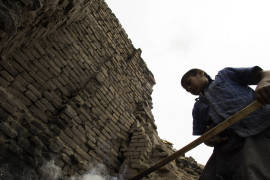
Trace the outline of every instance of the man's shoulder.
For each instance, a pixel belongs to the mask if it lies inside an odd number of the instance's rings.
[[[219,71],[218,71],[217,75],[222,75],[235,71],[235,68],[231,67],[226,67],[224,68]]]
[[[204,96],[201,96],[195,99],[194,108],[199,108],[203,106],[208,106],[209,102],[208,101]]]
[[[218,72],[216,76],[215,77],[215,83],[224,82],[224,80],[227,81],[229,79],[233,79],[237,77],[239,72],[240,68],[228,67],[226,67],[224,68],[219,71]]]

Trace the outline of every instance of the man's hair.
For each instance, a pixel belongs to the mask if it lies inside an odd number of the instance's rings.
[[[209,81],[209,82],[213,81],[211,77],[204,71],[200,69],[194,68],[192,69],[191,69],[184,74],[181,79],[181,84],[184,89],[185,87],[185,83],[187,78],[191,76],[196,76],[197,74],[198,73],[203,72],[205,76],[206,76]]]

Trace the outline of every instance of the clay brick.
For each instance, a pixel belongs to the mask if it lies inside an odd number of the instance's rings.
[[[11,138],[15,138],[18,134],[17,132],[8,125],[9,124],[5,122],[1,122],[0,124],[0,128],[3,133]]]
[[[80,132],[76,126],[73,126],[71,129],[71,130],[75,136],[76,137],[78,137],[75,139],[80,139],[81,142],[84,143],[86,142],[85,135]]]
[[[62,100],[53,92],[44,91],[42,97],[44,97],[50,102],[57,108],[62,107]]]
[[[64,86],[68,84],[68,80],[65,76],[64,78],[62,74],[61,76],[58,77],[58,81],[63,85],[61,86]]]
[[[34,82],[34,79],[26,72],[22,72],[24,73],[21,73],[22,78],[28,83],[30,83]]]
[[[40,74],[38,74],[33,71],[32,71],[30,72],[29,73],[30,77],[33,79],[34,79],[35,82],[41,86],[42,86],[46,83],[45,82],[41,77],[40,79]]]
[[[41,140],[36,136],[31,136],[30,139],[31,143],[32,141],[36,147],[40,147],[41,148],[45,146]]]
[[[70,160],[69,156],[65,155],[67,154],[62,153],[61,156],[61,158],[64,162],[69,164],[71,160]]]
[[[48,122],[48,118],[44,112],[43,112],[34,105],[31,105],[29,108],[30,112],[31,111],[33,115],[34,116],[40,119],[44,122],[47,123]]]
[[[12,60],[12,66],[16,71],[16,72],[20,73],[25,71],[24,70],[13,58]]]
[[[42,97],[40,92],[31,84],[30,83],[27,87],[30,91],[31,89],[31,91],[38,99]]]
[[[4,70],[0,71],[1,78],[2,77],[9,82],[12,82],[14,79],[7,71]]]
[[[88,139],[89,139],[94,143],[96,143],[96,133],[91,129],[90,128],[91,127],[87,127],[90,129],[87,130],[86,135]]]
[[[109,128],[111,128],[115,131],[113,132],[120,132],[120,128],[113,122],[112,122],[110,123],[109,124]]]
[[[41,98],[40,101],[41,104],[42,102],[43,106],[45,106],[49,111],[54,112],[55,110],[55,109],[51,103],[46,99],[45,98]]]
[[[38,83],[39,82],[41,85],[42,86],[43,86],[45,82],[46,83],[47,82],[49,78],[47,74],[47,72],[46,70],[44,74],[44,71],[40,71],[42,70],[38,71],[37,71],[35,75],[37,76],[35,77],[39,79]]]
[[[80,156],[86,160],[89,160],[87,161],[91,160],[91,157],[88,155],[90,154],[88,154],[84,151],[78,146],[76,146],[75,150]]]
[[[4,101],[0,101],[0,106],[6,111],[11,114],[14,114],[16,111],[17,109],[18,108],[8,102]],[[2,95],[0,92],[0,96],[2,100],[3,99],[5,98],[3,97],[1,97]]]
[[[77,145],[76,145],[72,139],[67,136],[64,132],[62,132],[59,137],[62,141],[63,139],[63,143],[64,142],[66,146],[70,147],[75,150]]]
[[[73,106],[67,105],[65,110],[65,114],[69,115],[68,116],[73,118],[73,117],[77,116],[77,115],[76,111],[71,107]]]
[[[32,153],[30,149],[30,143],[28,139],[26,138],[18,137],[18,145],[24,149],[24,150],[29,151]]]
[[[40,43],[35,43],[34,47],[38,54],[43,55],[47,54],[46,53]]]
[[[57,72],[57,74],[61,73],[61,69],[55,64],[56,63],[52,61],[48,61],[48,62],[50,65],[51,69],[53,69],[53,71]]]
[[[92,127],[93,132],[95,132],[96,136],[100,136],[101,134],[101,133],[98,129],[94,127],[93,129]]]
[[[43,60],[38,60],[34,62],[36,64],[34,65],[38,67],[39,72],[41,72],[42,79],[45,81],[47,81],[47,80],[52,78],[53,76],[54,75],[50,72],[49,68],[51,67],[48,67],[44,66]]]
[[[49,80],[49,82],[48,80],[45,86],[48,90],[53,90],[53,91],[57,89],[56,84],[54,84],[53,80]]]
[[[20,90],[21,89],[17,89],[15,88],[10,86],[9,88],[8,86],[8,91],[15,97],[17,97],[15,98],[26,106],[28,106],[32,104],[31,100],[18,90]]]
[[[95,149],[97,147],[96,144],[95,144],[90,140],[88,140],[86,144],[91,148],[89,149]]]
[[[60,84],[58,88],[59,90],[60,88],[61,93],[66,97],[70,97],[71,96],[71,92],[68,91],[68,89],[64,87]]]
[[[0,62],[2,66],[3,66],[6,71],[14,77],[18,75],[16,74],[20,73],[15,69],[10,61],[12,60],[9,61],[3,60],[1,61]]]
[[[66,63],[64,65],[62,58],[63,60],[64,56],[63,58],[61,52],[60,54],[61,50],[59,50],[53,54],[55,55],[54,62],[58,68],[59,67],[61,70],[63,68]]]
[[[0,78],[0,86],[4,87],[5,88],[9,86],[9,82],[1,77]]]
[[[24,93],[30,100],[33,100],[31,101],[36,102],[38,98],[38,97],[34,95],[32,91],[28,90]]]
[[[53,152],[58,153],[60,152],[63,147],[58,144],[60,143],[57,143],[57,139],[52,139],[48,142],[50,142],[49,145],[49,147]]]
[[[27,71],[31,69],[30,68],[28,65],[28,59],[21,51],[17,50],[12,54],[12,55],[15,60],[18,64],[19,66],[23,67],[23,69]]]
[[[47,107],[42,103],[39,101],[41,100],[35,102],[35,106],[37,106],[37,108],[44,112],[47,111]]]

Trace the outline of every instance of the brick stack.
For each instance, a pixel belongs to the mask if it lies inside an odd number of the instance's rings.
[[[141,50],[133,47],[131,42],[114,15],[103,0],[84,0],[78,1],[68,0],[52,1],[32,0],[12,2],[0,0],[2,25],[0,27],[0,51],[1,55],[0,64],[0,164],[0,170],[8,165],[6,176],[20,177],[24,173],[34,179],[43,175],[39,169],[45,162],[53,159],[57,166],[61,168],[63,178],[78,174],[82,174],[89,170],[89,163],[95,160],[105,165],[108,169],[110,174],[127,178],[132,176],[157,161],[173,152],[172,148],[159,138],[151,111],[152,105],[151,92],[155,82],[152,74],[141,57]],[[198,177],[190,177],[182,168],[182,160],[168,164],[169,168],[158,172],[176,179],[182,176],[191,179]],[[156,178],[157,173],[153,173],[149,178]]]

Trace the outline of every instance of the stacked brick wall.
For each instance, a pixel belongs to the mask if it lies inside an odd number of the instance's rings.
[[[41,38],[46,36],[60,28],[80,19],[88,12],[88,8],[91,4],[93,0],[77,0],[79,1],[71,0],[16,0],[14,1],[0,0],[0,38],[1,42],[0,47],[0,54],[4,56],[13,51],[15,47],[23,46],[27,46],[31,44],[35,41]]]
[[[88,1],[42,1],[29,0],[16,3],[5,1],[0,2],[6,11],[1,13],[7,18],[0,28],[1,32],[0,87],[0,169],[5,167],[8,172],[2,176],[21,176],[22,172],[33,179],[43,176],[40,168],[46,161],[53,160],[62,171],[62,177],[68,177],[78,174],[82,174],[89,170],[89,162],[98,161],[107,167],[111,175],[127,178],[132,176],[157,161],[173,152],[172,148],[158,137],[152,113],[152,102],[151,98],[152,88],[155,82],[153,77],[140,55],[142,50],[134,48],[118,21],[104,1],[100,0]],[[194,179],[199,174],[189,173],[183,170],[183,160],[179,159],[178,163],[171,163],[159,172],[174,179],[195,174]],[[153,178],[161,174],[154,174],[148,177]],[[30,19],[25,18],[31,15]],[[24,15],[19,19],[19,15]]]

